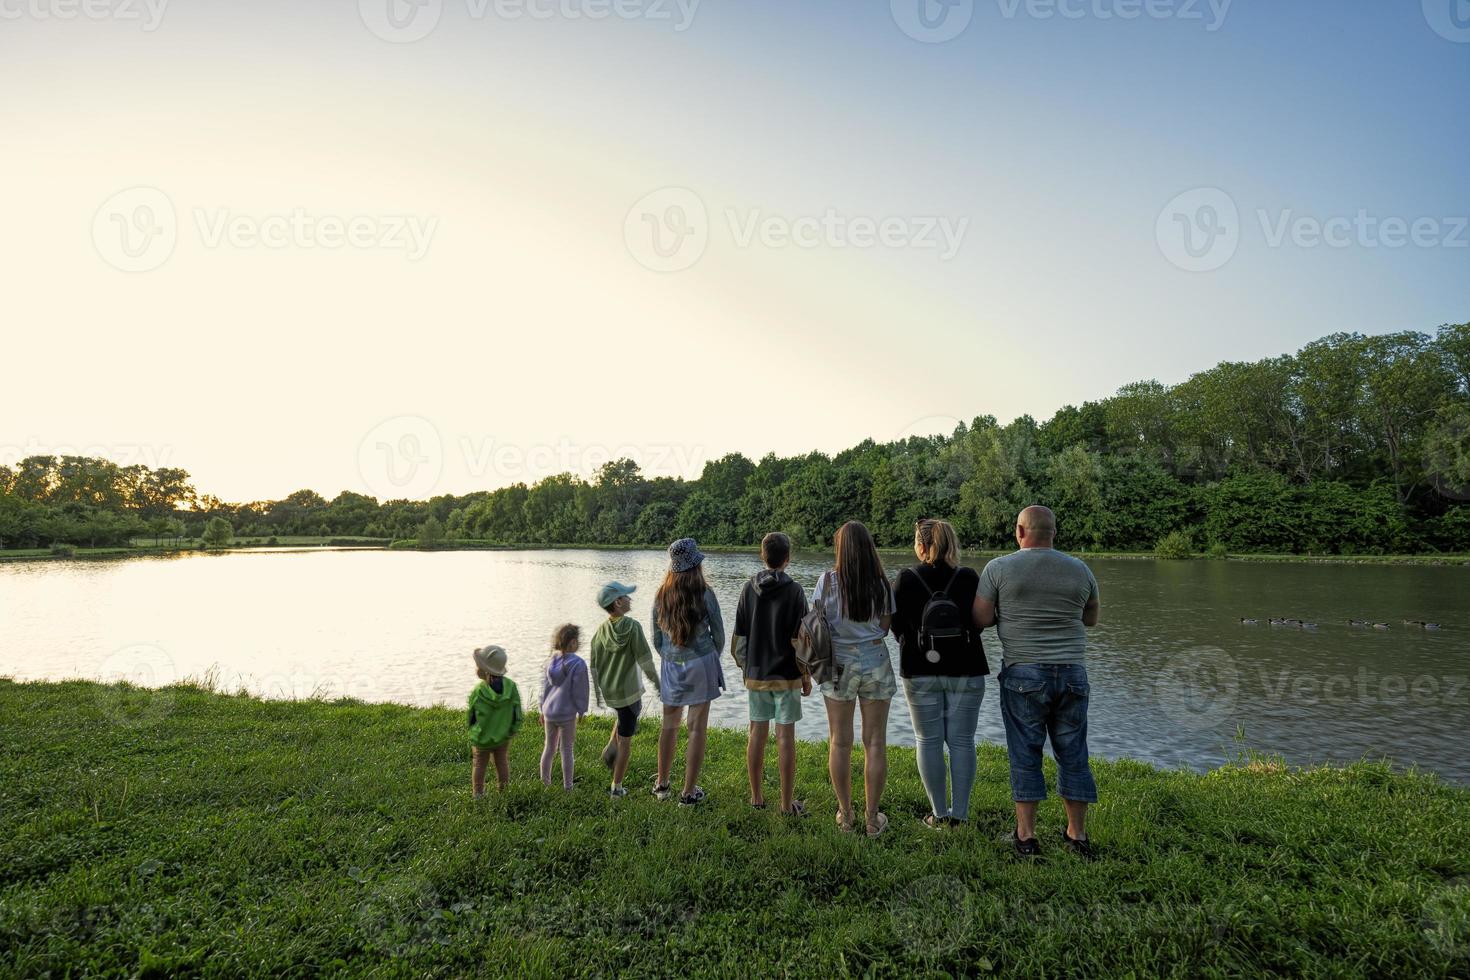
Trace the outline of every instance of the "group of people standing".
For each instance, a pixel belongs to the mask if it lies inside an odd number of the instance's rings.
[[[805,818],[809,810],[795,795],[796,731],[805,698],[820,690],[829,725],[828,772],[837,802],[836,823],[845,832],[858,827],[851,775],[855,718],[861,716],[864,769],[862,827],[871,838],[883,834],[890,821],[880,806],[887,778],[887,721],[901,679],[915,734],[920,775],[931,807],[923,824],[937,830],[966,822],[977,769],[976,732],[990,668],[982,640],[983,631],[995,626],[1004,652],[999,684],[1016,815],[1015,850],[1027,858],[1041,853],[1035,827],[1037,803],[1047,797],[1041,751],[1050,738],[1067,816],[1060,842],[1069,850],[1091,859],[1085,815],[1098,796],[1088,761],[1085,633],[1099,618],[1098,584],[1085,563],[1055,550],[1056,520],[1050,509],[1026,508],[1016,520],[1017,551],[990,561],[981,573],[961,564],[957,536],[948,521],[926,519],[915,523],[914,550],[918,562],[889,580],[869,530],[854,520],[835,532],[835,565],[820,576],[811,597],[787,572],[793,550],[786,534],[772,531],[761,542],[762,568],[743,585],[731,631],[731,653],[747,691],[750,723],[747,753],[750,805],[765,810],[765,768],[771,725],[776,725],[780,813]],[[546,735],[540,775],[549,786],[557,753],[561,753],[563,787],[572,788],[572,748],[577,718],[589,711],[589,693],[618,716],[601,758],[611,771],[610,796],[621,799],[647,678],[663,705],[653,795],[670,799],[679,728],[688,726],[679,804],[697,806],[707,795],[698,782],[705,755],[710,704],[724,691],[725,623],[696,541],[685,537],[669,547],[669,568],[654,598],[648,636],[630,614],[635,586],[609,581],[596,598],[608,616],[592,637],[588,661],[578,656],[580,633],[574,625],[559,626],[542,685],[541,716]],[[474,792],[481,795],[487,762],[493,758],[503,788],[507,779],[505,747],[520,723],[519,695],[505,672],[505,651],[493,646],[474,651],[481,682],[470,698],[471,741],[475,745]],[[816,685],[797,655],[798,637],[815,610],[829,635],[835,676]],[[886,644],[892,632],[900,649],[898,677]],[[486,733],[487,718],[504,719]]]

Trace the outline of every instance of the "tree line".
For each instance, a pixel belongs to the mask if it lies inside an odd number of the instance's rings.
[[[863,519],[882,546],[906,546],[919,517],[947,517],[969,547],[1006,547],[1015,514],[1028,503],[1046,503],[1058,513],[1065,546],[1077,550],[1151,551],[1166,537],[1175,548],[1229,552],[1352,554],[1470,551],[1470,323],[1374,336],[1338,333],[1314,341],[1293,354],[1251,362],[1225,362],[1172,386],[1149,380],[1128,385],[1108,399],[1064,407],[1042,424],[1025,415],[1004,425],[986,414],[943,434],[879,443],[870,440],[839,453],[750,459],[736,452],[706,464],[699,479],[645,478],[632,460],[609,461],[589,481],[568,473],[467,495],[381,502],[347,490],[330,500],[304,489],[278,501],[229,504],[196,492],[184,470],[122,466],[92,458],[33,456],[0,468],[0,547],[120,544],[139,537],[200,538],[211,520],[242,536],[327,535],[445,543],[660,545],[685,534],[710,544],[751,545],[770,529],[784,529],[800,546],[825,546],[846,519]]]

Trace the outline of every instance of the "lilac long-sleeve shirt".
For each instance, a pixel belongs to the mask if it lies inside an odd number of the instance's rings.
[[[588,669],[585,661],[575,653],[554,654],[545,671],[540,702],[543,717],[548,721],[565,722],[588,712],[590,691]]]

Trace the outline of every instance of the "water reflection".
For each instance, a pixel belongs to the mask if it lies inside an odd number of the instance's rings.
[[[662,552],[557,551],[436,553],[315,551],[304,553],[267,552],[107,562],[42,562],[0,565],[0,673],[20,679],[127,676],[149,684],[211,673],[221,685],[273,697],[339,696],[459,706],[474,681],[470,650],[489,641],[508,647],[511,675],[534,696],[555,624],[577,621],[588,636],[604,615],[593,601],[597,585],[610,578],[640,584],[633,613],[644,622],[666,562]],[[1470,569],[1456,568],[1099,560],[1091,563],[1103,589],[1103,623],[1091,633],[1091,744],[1097,754],[1203,769],[1226,760],[1243,744],[1299,762],[1385,756],[1470,781],[1470,766],[1461,749],[1470,719]],[[743,581],[760,566],[753,556],[712,555],[706,567],[729,622]],[[711,709],[715,724],[743,728],[748,718],[737,669],[727,662],[732,688]],[[822,698],[812,697],[798,731],[804,739],[826,737]],[[993,688],[982,709],[980,737],[1003,742],[1003,730]],[[799,554],[790,572],[810,590],[828,557]],[[890,720],[890,740],[912,745],[912,733],[901,693]],[[1316,621],[1316,631],[1268,626],[1271,617]],[[1000,667],[994,630],[985,633],[993,667]],[[1349,626],[1351,619],[1390,624],[1388,631]],[[1438,632],[1404,625],[1403,620],[1439,622]]]

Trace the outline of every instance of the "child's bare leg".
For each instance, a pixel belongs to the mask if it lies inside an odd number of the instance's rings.
[[[686,797],[694,792],[703,763],[706,749],[708,720],[710,703],[705,701],[702,705],[690,706],[688,714],[688,733],[686,749],[686,768],[683,793]]]
[[[490,751],[474,746],[472,764],[472,796],[477,799],[483,797],[486,771],[490,755]]]
[[[508,756],[509,746],[508,742],[493,750],[493,756],[497,775],[498,787],[502,792],[507,789],[509,780],[509,765]]]
[[[617,753],[614,764],[613,783],[616,787],[622,785],[629,764],[631,752],[631,737],[618,735],[616,739],[617,743]]]
[[[679,706],[666,706],[663,709],[662,725],[659,736],[657,771],[656,783],[660,786],[669,786],[673,759],[677,748],[678,732],[683,716],[683,708]]]
[[[550,787],[553,757],[557,749],[560,729],[558,725],[550,721],[544,723],[545,742],[540,761],[540,775],[544,784]]]
[[[751,804],[758,806],[764,805],[763,787],[765,754],[769,729],[769,722],[750,722],[747,752],[747,767]]]
[[[574,747],[577,722],[575,718],[559,727],[559,736],[562,765],[563,785],[565,790],[573,789],[574,753]]]
[[[790,812],[794,799],[796,763],[796,745],[795,728],[794,724],[780,724],[776,725],[777,733],[781,806],[783,813]]]

